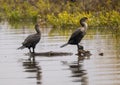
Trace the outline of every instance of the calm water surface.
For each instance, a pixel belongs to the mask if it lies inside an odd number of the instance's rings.
[[[56,33],[51,34],[51,36],[48,34],[53,30],[49,28],[45,29],[41,28],[42,33],[42,37],[40,42],[37,46],[36,48],[36,52],[47,52],[51,51],[56,52],[69,52],[73,53],[73,55],[69,56],[58,56],[50,57],[40,56],[36,56],[35,60],[33,61],[28,60],[29,56],[25,54],[28,53],[28,49],[20,50],[16,50],[21,44],[26,37],[27,36],[35,32],[34,29],[27,29],[27,25],[25,28],[15,29],[12,27],[7,23],[1,23],[0,26],[0,85],[120,85],[120,61],[119,56],[120,58],[120,53],[119,44],[115,37],[110,33],[109,33],[105,35],[97,31],[94,33],[89,32],[80,44],[84,46],[85,50],[89,50],[92,54],[88,59],[81,60],[78,65],[78,56],[74,54],[77,54],[77,50],[76,46],[71,46],[69,45],[63,48],[60,48],[61,45],[65,43],[68,39],[68,36],[62,35],[58,35],[56,29]],[[104,53],[104,55],[100,57],[99,53]]]

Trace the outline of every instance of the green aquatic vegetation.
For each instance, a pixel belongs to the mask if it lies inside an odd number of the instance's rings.
[[[12,11],[10,15],[9,16],[9,20],[13,20],[18,21],[20,20],[21,16],[19,11]]]
[[[54,14],[50,15],[47,15],[48,22],[54,26],[55,27],[76,27],[74,26],[78,27],[79,26],[79,22],[80,18],[86,16],[84,17],[88,17],[88,22],[89,26],[97,27],[98,26],[102,26],[109,27],[107,26],[112,27],[117,26],[117,28],[120,24],[120,15],[119,17],[120,13],[119,12],[112,10],[114,11],[106,12],[107,13],[100,12],[96,15],[95,13],[89,12],[90,13],[82,12],[83,13],[78,12],[73,14],[71,14],[66,11],[64,11],[60,13],[56,16]]]
[[[0,16],[2,19],[6,19],[12,21],[22,21],[25,20],[23,21],[29,20],[36,21],[37,19],[37,17],[39,14],[38,8],[37,10],[34,6],[30,6],[32,5],[26,1],[22,2],[20,2],[19,0],[15,2],[12,1],[6,2],[3,1],[2,3],[3,3],[1,7],[0,8]]]
[[[84,13],[77,13],[71,14],[66,11],[64,11],[60,13],[56,16],[54,14],[50,15],[47,15],[48,22],[54,26],[55,27],[78,27],[79,26],[79,22],[80,18],[82,18],[84,16],[89,17],[87,18],[92,17],[91,13],[88,14],[83,12]]]
[[[104,4],[99,1],[93,0],[85,0],[87,1],[81,0],[76,0],[75,2],[63,0],[26,0],[1,0],[0,3],[0,19],[7,19],[7,20],[16,22],[17,21],[30,21],[35,22],[40,19],[44,20],[42,21],[48,24],[48,23],[54,27],[61,28],[75,28],[80,26],[79,21],[81,17],[85,16],[89,18],[88,23],[89,27],[92,26],[92,27],[103,26],[109,26],[112,30],[114,26],[119,28],[120,22],[120,20],[119,4],[118,3],[120,2],[119,0],[115,2],[116,1],[111,0],[107,1],[107,2],[103,0]],[[89,4],[90,3],[92,4]]]
[[[109,26],[116,26],[120,24],[120,15],[119,17],[120,13],[119,12],[112,10],[114,11],[105,12],[107,13],[103,14],[101,13],[99,17],[98,17],[100,24],[101,25],[106,26],[104,25]]]

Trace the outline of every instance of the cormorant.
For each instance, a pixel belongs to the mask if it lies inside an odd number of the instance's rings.
[[[85,35],[87,30],[88,24],[87,26],[86,20],[89,18],[86,17],[84,17],[80,19],[80,23],[82,27],[78,28],[77,30],[73,32],[67,43],[61,46],[62,47],[63,47],[69,44],[73,45],[77,45],[78,51],[80,47],[80,50],[82,48],[83,50],[83,47],[79,46],[79,44],[82,39]]]
[[[30,53],[31,53],[31,47],[33,49],[33,53],[35,53],[35,48],[37,43],[40,41],[41,37],[41,33],[39,29],[39,25],[37,23],[35,26],[36,33],[28,36],[24,41],[22,44],[22,46],[17,49],[21,49],[28,48]]]

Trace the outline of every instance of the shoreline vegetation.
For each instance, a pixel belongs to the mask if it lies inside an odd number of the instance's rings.
[[[74,28],[79,26],[79,21],[81,17],[85,16],[89,18],[88,23],[90,27],[98,27],[103,26],[111,28],[116,28],[116,29],[120,28],[120,0],[106,0],[108,1],[102,0],[0,0],[0,20],[6,20],[12,22],[17,22],[30,21],[36,23],[34,22],[39,21],[43,24],[47,25],[51,25],[56,28]]]

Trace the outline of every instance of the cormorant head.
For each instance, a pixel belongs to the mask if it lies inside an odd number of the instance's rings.
[[[39,28],[39,24],[35,24],[35,28]]]
[[[84,17],[80,19],[80,23],[83,27],[85,24],[83,23],[87,21],[85,20],[89,19],[86,17]]]

